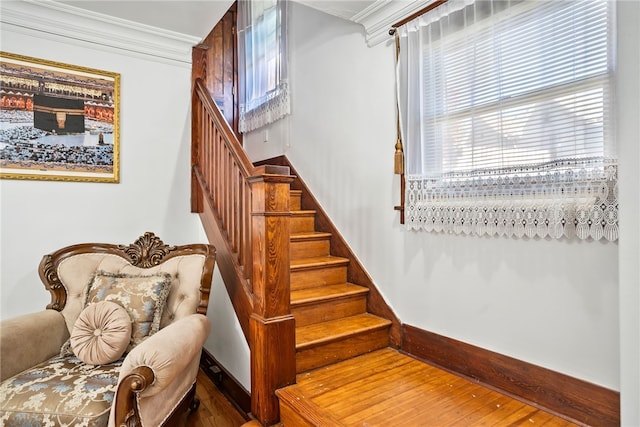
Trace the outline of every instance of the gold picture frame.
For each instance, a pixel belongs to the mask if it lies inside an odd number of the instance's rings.
[[[120,75],[116,73],[9,53],[0,51],[0,179],[15,179],[119,183],[119,161]]]

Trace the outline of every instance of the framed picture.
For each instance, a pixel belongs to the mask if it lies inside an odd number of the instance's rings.
[[[119,103],[120,75],[116,73],[71,65],[4,52],[0,52],[0,178],[11,179],[102,182],[119,183]]]

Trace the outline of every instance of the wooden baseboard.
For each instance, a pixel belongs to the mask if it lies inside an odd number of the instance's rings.
[[[203,349],[200,361],[200,366],[203,371],[214,383],[234,406],[244,415],[247,420],[250,419],[251,407],[251,395],[206,349]]]
[[[408,354],[457,374],[470,378],[496,390],[555,414],[575,423],[590,426],[620,426],[620,393],[615,391],[541,367],[430,332],[408,325],[403,325],[403,341],[402,350]]]

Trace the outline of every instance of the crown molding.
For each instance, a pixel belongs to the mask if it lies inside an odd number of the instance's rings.
[[[389,30],[393,24],[417,12],[437,0],[377,0],[376,2],[354,16],[351,20],[364,26],[365,30],[365,35],[368,46],[372,47],[385,41],[390,39]]]
[[[109,50],[115,50],[126,54],[164,62],[191,66],[191,48],[200,42],[199,38],[137,23],[122,19],[93,12],[50,0],[2,0],[0,4],[1,11],[0,20],[4,30],[11,30],[41,37],[43,33],[49,38],[62,38],[65,42]]]

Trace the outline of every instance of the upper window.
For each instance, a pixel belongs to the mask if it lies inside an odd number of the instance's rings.
[[[279,119],[290,112],[290,107],[287,72],[286,0],[239,0],[238,5],[239,78],[241,87],[239,130],[245,132],[253,130]]]
[[[617,240],[616,152],[611,130],[611,94],[613,59],[612,39],[613,18],[612,5],[607,1],[451,0],[398,29],[400,45],[398,68],[398,93],[402,135],[405,149],[407,189],[405,215],[409,227],[457,233],[539,237],[572,237]]]

